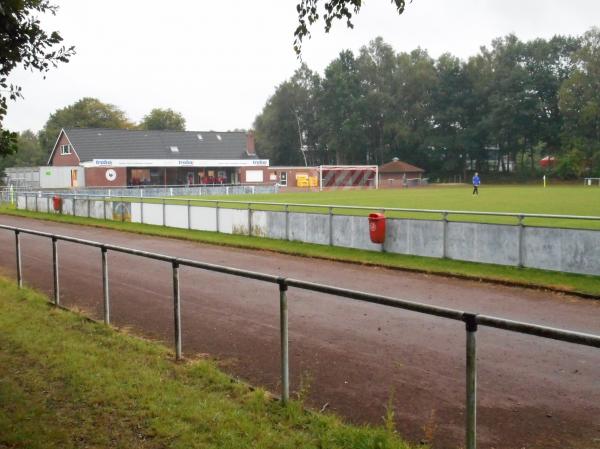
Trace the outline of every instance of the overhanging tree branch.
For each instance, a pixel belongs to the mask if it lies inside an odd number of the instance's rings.
[[[318,7],[321,0],[300,0],[296,7],[298,18],[298,25],[294,33],[294,49],[297,55],[300,56],[303,39],[310,36],[309,28],[321,18]],[[327,0],[323,2],[324,13],[322,17],[325,23],[325,32],[329,32],[334,20],[345,20],[347,28],[353,28],[352,17],[360,12],[362,4],[362,0]],[[407,0],[390,0],[394,4],[398,14],[403,14]]]
[[[37,14],[49,13],[53,15],[57,12],[57,7],[51,4],[49,0],[12,0],[0,2],[0,87],[1,91],[0,96],[0,156],[12,153],[16,148],[16,134],[2,128],[2,123],[7,111],[7,99],[15,100],[22,97],[22,92],[19,86],[9,85],[7,81],[8,75],[18,66],[34,71],[44,73],[61,63],[66,63],[75,53],[74,47],[59,46],[63,39],[58,32],[54,31],[49,33],[42,29]]]

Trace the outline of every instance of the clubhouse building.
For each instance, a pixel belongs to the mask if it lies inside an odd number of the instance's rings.
[[[45,173],[40,173],[40,182],[46,177],[57,178],[47,180],[49,184],[61,183],[63,187],[117,187],[151,185],[158,186],[177,185],[263,183],[268,180],[263,178],[264,168],[269,166],[269,160],[259,159],[255,152],[254,136],[252,132],[230,132],[156,131],[109,129],[70,128],[61,130],[51,153]]]

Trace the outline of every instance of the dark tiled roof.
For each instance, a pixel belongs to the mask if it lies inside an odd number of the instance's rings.
[[[248,156],[246,150],[247,140],[245,132],[206,132],[184,131],[152,131],[109,129],[75,128],[69,128],[64,130],[79,157],[81,162],[107,158],[116,159],[242,159],[254,157],[256,155]],[[177,147],[179,151],[175,152],[171,151],[171,147]]]
[[[421,172],[425,171],[422,169],[402,161],[396,160],[398,161],[393,161],[388,163],[381,166],[379,170],[380,173],[400,173]]]

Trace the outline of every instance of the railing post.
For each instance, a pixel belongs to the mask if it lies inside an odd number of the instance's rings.
[[[252,212],[251,203],[248,203],[248,236],[252,236]]]
[[[140,223],[143,224],[144,224],[144,204],[143,197],[140,197]]]
[[[524,247],[523,243],[524,235],[524,228],[523,219],[524,219],[523,215],[519,215],[518,218],[519,222],[518,227],[519,225],[518,240],[518,267],[522,268],[523,267],[524,257]]]
[[[187,203],[187,213],[188,229],[191,229],[191,200],[188,200]]]
[[[166,201],[164,197],[162,200],[162,222],[163,226],[166,226],[166,205],[165,203]]]
[[[103,305],[104,323],[108,325],[110,324],[110,309],[109,288],[108,265],[107,252],[108,252],[107,248],[103,247],[101,248],[102,264],[102,274],[103,296]]]
[[[182,355],[181,328],[180,294],[179,279],[179,264],[175,259],[172,263],[173,287],[174,311],[174,325],[175,341],[176,359],[181,361]]]
[[[220,227],[219,218],[219,203],[220,202],[216,201],[215,209],[216,217],[216,231],[217,233],[220,232],[219,227]]]
[[[289,241],[289,205],[287,204],[285,204],[285,209],[284,207],[285,215],[285,239]]]
[[[448,229],[448,212],[444,211],[442,214],[443,226],[443,247],[442,256],[443,258],[447,258],[447,243],[448,237],[447,239]]]
[[[385,246],[385,237],[386,237],[384,234],[384,240],[381,244],[381,252],[385,252],[386,251]],[[385,209],[381,209],[381,212],[384,216],[385,217],[386,210]]]
[[[19,231],[15,230],[16,257],[16,263],[17,279],[18,287],[21,288],[23,287],[22,268],[21,254],[20,235]]]
[[[58,255],[57,238],[52,236],[52,246],[53,268],[53,277],[54,299],[54,303],[57,307],[60,303],[60,297],[59,274],[59,268]]]
[[[333,208],[331,207],[328,208],[329,224],[329,245],[332,246],[333,244]]]
[[[476,449],[476,424],[477,380],[476,340],[477,324],[476,314],[465,313],[463,317],[466,327],[466,427],[466,449]]]
[[[281,401],[285,406],[289,400],[289,367],[288,320],[287,292],[288,286],[285,279],[281,278],[278,281],[280,297],[280,330],[281,352]]]

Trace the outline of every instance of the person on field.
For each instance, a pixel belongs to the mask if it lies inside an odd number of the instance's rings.
[[[478,173],[476,172],[472,179],[473,189],[473,195],[477,194],[478,196],[478,187],[479,187],[481,183]]]

